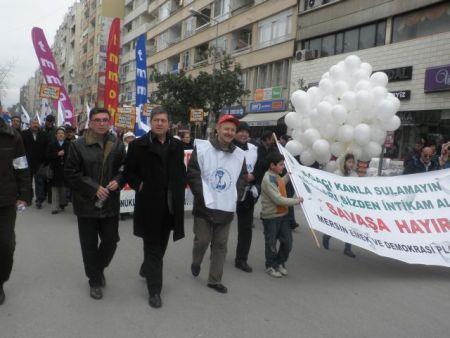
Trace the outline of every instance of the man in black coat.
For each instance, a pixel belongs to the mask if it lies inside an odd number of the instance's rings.
[[[38,175],[39,168],[46,162],[46,157],[48,142],[48,137],[46,133],[41,130],[38,119],[33,119],[31,122],[30,128],[22,132],[22,136],[28,163],[30,168],[31,174],[34,179],[35,185],[35,195],[37,208],[40,209],[46,197],[46,183],[44,178],[40,175]]]
[[[5,294],[3,289],[3,285],[9,278],[13,264],[13,256],[15,248],[15,231],[16,207],[22,208],[31,202],[31,180],[29,170],[21,137],[19,132],[12,127],[8,126],[1,116],[0,118],[0,202],[0,306],[5,302]]]
[[[101,287],[105,286],[104,270],[112,260],[119,240],[118,226],[119,222],[120,194],[120,189],[123,185],[122,168],[125,155],[124,145],[109,131],[110,112],[105,108],[94,108],[89,112],[90,118],[89,129],[83,136],[70,143],[68,156],[65,163],[64,174],[68,184],[72,188],[74,213],[77,217],[83,260],[86,274],[89,279],[90,291],[90,296],[95,299],[101,299],[103,295]],[[102,241],[98,245],[98,237]]]
[[[255,177],[255,183],[259,188],[265,174],[269,167],[269,165],[266,158],[267,158],[268,154],[274,151],[278,151],[274,143],[273,135],[272,131],[269,130],[264,132],[261,138],[261,143],[258,147],[257,156],[258,159],[255,165],[254,171],[253,173]]]
[[[172,229],[174,241],[184,238],[184,201],[186,182],[186,170],[184,162],[184,152],[182,142],[168,135],[169,125],[169,120],[167,112],[161,108],[155,108],[152,113],[150,121],[151,125],[151,131],[145,135],[135,140],[129,144],[125,165],[124,176],[129,185],[136,191],[134,215],[134,234],[144,240],[144,261],[140,272],[141,276],[146,277],[149,296],[149,305],[155,308],[162,307],[160,294],[162,289],[163,259]]]
[[[433,159],[433,150],[429,147],[424,147],[421,152],[420,157],[415,157],[411,160],[410,160],[405,169],[403,173],[404,175],[409,174],[422,173],[430,171],[439,170],[440,168],[439,163]]]

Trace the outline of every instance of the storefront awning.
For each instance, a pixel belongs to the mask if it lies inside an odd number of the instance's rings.
[[[283,117],[289,112],[273,112],[271,113],[251,113],[239,120],[242,121],[247,122],[251,127],[262,126],[276,126],[279,119]]]

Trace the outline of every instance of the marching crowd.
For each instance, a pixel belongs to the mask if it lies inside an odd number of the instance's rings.
[[[207,286],[220,293],[228,293],[222,282],[223,271],[231,222],[237,213],[238,238],[234,265],[247,273],[253,272],[248,260],[252,237],[254,207],[259,198],[261,205],[261,217],[264,229],[266,271],[270,276],[279,278],[288,274],[286,265],[292,246],[292,231],[298,225],[295,220],[293,207],[303,202],[301,196],[296,196],[285,169],[283,156],[278,152],[271,133],[265,133],[258,144],[251,143],[249,126],[230,115],[222,115],[217,122],[215,135],[209,140],[196,140],[194,148],[189,133],[174,137],[169,134],[169,116],[165,110],[159,107],[154,109],[150,118],[151,131],[136,139],[133,133],[113,133],[110,129],[110,112],[102,108],[93,108],[89,114],[89,128],[77,137],[75,128],[69,125],[56,128],[53,115],[46,116],[44,128],[34,119],[28,129],[22,131],[20,117],[13,117],[10,126],[0,117],[0,228],[0,306],[5,300],[3,285],[9,278],[12,269],[15,244],[14,230],[16,213],[31,203],[34,195],[36,208],[41,209],[45,201],[51,202],[53,215],[62,212],[70,200],[77,218],[80,243],[85,272],[89,282],[89,295],[95,299],[102,299],[106,281],[104,272],[113,258],[119,239],[120,190],[126,183],[136,192],[133,219],[133,233],[143,240],[143,259],[139,274],[146,279],[150,306],[156,308],[162,307],[163,261],[170,235],[175,242],[184,238],[184,209],[185,189],[188,184],[194,196],[194,235],[191,270],[193,277],[200,275],[205,254],[209,247],[211,252]],[[414,151],[405,162],[405,173],[415,173],[450,167],[449,160],[450,144],[441,145],[440,155],[435,156],[432,149],[418,142]],[[337,174],[357,177],[355,157],[347,153]],[[185,149],[194,149],[186,169],[184,161]],[[344,255],[355,257],[349,244],[345,244]],[[325,235],[322,240],[324,248],[328,249],[330,237]]]

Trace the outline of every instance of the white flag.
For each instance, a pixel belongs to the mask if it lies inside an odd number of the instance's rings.
[[[138,126],[138,129],[140,129],[147,133],[150,131],[150,127],[146,124],[142,122],[141,115],[141,107],[143,106],[139,105],[141,106],[136,107],[136,118]]]
[[[84,129],[88,129],[89,127],[89,121],[90,121],[89,117],[89,113],[91,108],[89,106],[87,100],[86,102],[86,116]]]
[[[58,107],[57,122],[57,126],[63,126],[65,122],[63,106],[62,105],[61,100],[58,100]]]

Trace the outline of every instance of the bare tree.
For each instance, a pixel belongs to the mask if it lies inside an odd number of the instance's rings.
[[[8,85],[8,81],[15,64],[16,60],[13,60],[3,64],[0,64],[0,100],[5,94],[5,90],[7,89]]]

